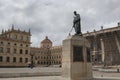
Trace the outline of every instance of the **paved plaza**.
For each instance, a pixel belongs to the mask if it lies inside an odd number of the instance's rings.
[[[41,72],[39,73],[44,72],[61,72],[61,68],[57,67],[59,68],[51,67],[39,67],[29,68],[25,67],[27,68],[0,68],[0,73],[36,73],[36,72],[38,73]]]
[[[15,78],[4,78],[0,79],[1,80],[62,80],[60,76],[46,76],[48,77],[44,76],[40,76],[42,77],[27,77]]]
[[[23,77],[11,78],[0,78],[0,80],[62,80],[61,73],[61,68],[46,67],[37,67],[33,68],[32,69],[30,68],[0,68],[0,74],[5,74],[9,73],[10,76],[15,73],[16,74],[20,74],[24,73],[29,74],[29,73],[38,74],[42,74],[43,72],[44,76],[36,76],[30,77],[32,76],[27,77]],[[97,71],[93,71],[93,77],[97,79],[94,80],[120,80],[120,73],[115,72],[113,73],[103,72]],[[55,76],[53,76],[55,75],[51,73],[60,73]],[[49,76],[44,73],[48,73],[52,75],[50,76],[49,74]]]
[[[42,76],[40,77],[24,77],[10,78],[0,78],[0,80],[63,80],[61,76]],[[94,77],[96,78],[92,80],[120,80],[120,77]]]
[[[39,67],[29,68],[25,67],[27,68],[0,68],[0,78],[4,78],[17,77],[25,77],[38,76],[60,76],[61,74],[61,68],[57,68],[47,67]]]

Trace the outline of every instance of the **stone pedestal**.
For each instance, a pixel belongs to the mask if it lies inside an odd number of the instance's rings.
[[[63,46],[62,50],[63,48],[62,59],[62,76],[63,80],[92,80],[92,65],[90,61],[90,46],[87,40],[82,36],[76,35],[72,35],[74,36],[68,36],[67,39],[66,38],[63,42]]]

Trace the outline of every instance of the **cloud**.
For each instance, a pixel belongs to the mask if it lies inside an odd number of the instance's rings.
[[[62,44],[62,40],[65,39],[69,32],[72,27],[73,23],[73,11],[76,10],[81,16],[82,32],[84,33],[87,31],[93,31],[94,29],[99,30],[101,25],[103,25],[105,29],[106,28],[112,27],[117,25],[117,21],[118,23],[120,20],[120,4],[119,6],[120,1],[118,0],[76,0],[0,0],[0,23],[1,28],[0,31],[1,33],[2,29],[6,29],[11,28],[11,25],[14,24],[16,28],[21,28],[19,29],[28,31],[30,27],[32,35],[31,38],[32,46],[40,46],[37,44],[41,41],[48,35],[49,38],[53,41],[55,45],[60,45]],[[74,34],[74,30],[73,29],[72,34]]]

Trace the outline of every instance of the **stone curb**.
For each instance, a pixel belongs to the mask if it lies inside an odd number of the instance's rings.
[[[28,77],[41,76],[61,76],[61,73],[59,72],[49,72],[45,73],[41,72],[43,73],[0,73],[0,78],[8,78],[21,77]]]

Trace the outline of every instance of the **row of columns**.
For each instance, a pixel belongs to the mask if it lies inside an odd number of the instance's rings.
[[[98,56],[100,53],[101,57],[101,61],[104,63],[106,59],[105,55],[106,56],[105,54],[107,54],[105,51],[105,47],[111,47],[110,50],[110,51],[112,51],[112,48],[113,46],[108,45],[110,46],[105,46],[105,44],[111,44],[112,42],[112,40],[108,41],[108,43],[105,43],[104,37],[106,38],[108,36],[101,37],[100,37],[99,41],[100,39],[101,52],[98,52],[97,45],[97,41],[98,43],[97,39],[97,35],[95,32],[94,38],[94,42],[92,54],[95,56],[93,57],[98,59]],[[112,39],[116,41],[114,42],[117,44],[115,44],[117,47],[118,52],[120,53],[120,47],[119,34],[118,36],[116,32],[115,35],[112,31],[110,35],[112,34],[112,37],[115,39]],[[110,52],[112,54],[108,54],[111,56],[108,58],[112,58],[109,60],[112,61],[113,60],[112,56],[113,58],[112,53],[113,52]],[[106,33],[102,34],[105,35],[106,35]],[[94,61],[97,62],[98,62],[98,60]],[[109,40],[109,39],[108,38],[108,40]]]

